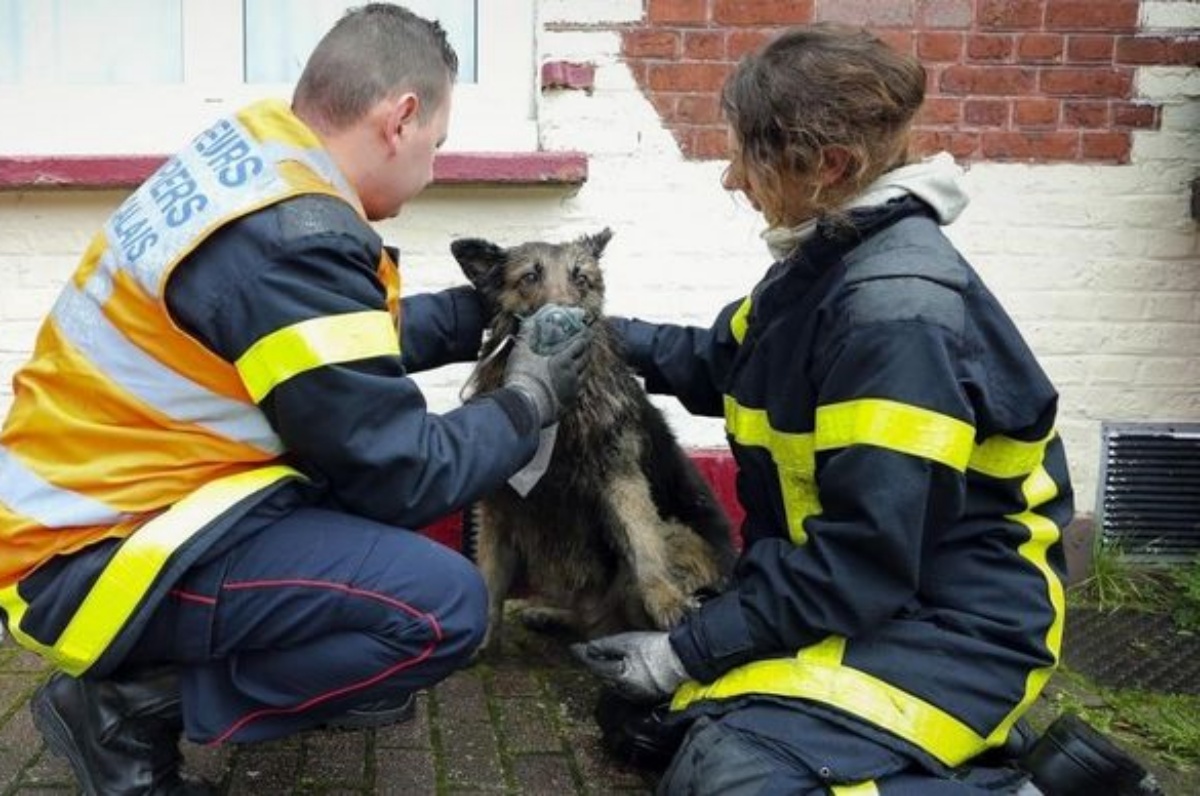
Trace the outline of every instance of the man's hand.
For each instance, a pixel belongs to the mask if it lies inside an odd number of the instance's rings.
[[[670,643],[667,632],[635,631],[604,637],[585,643],[573,644],[571,652],[607,685],[629,700],[637,702],[657,702],[669,697],[689,676]]]
[[[573,403],[578,393],[580,376],[584,367],[585,355],[592,333],[590,327],[585,327],[554,353],[542,355],[534,352],[524,334],[518,335],[505,369],[504,386],[515,388],[527,395],[534,404],[543,428],[556,422],[564,409]]]

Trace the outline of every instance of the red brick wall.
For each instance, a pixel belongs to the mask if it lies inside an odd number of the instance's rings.
[[[727,146],[716,100],[721,84],[737,59],[786,25],[826,20],[865,25],[896,47],[919,56],[930,72],[927,103],[918,125],[917,148],[924,153],[945,149],[963,160],[1124,163],[1129,160],[1132,130],[1158,128],[1160,108],[1134,95],[1134,70],[1143,65],[1196,65],[1200,60],[1200,36],[1167,37],[1138,33],[1138,0],[646,0],[643,24],[622,29],[623,56],[687,156],[697,159],[724,158]]]

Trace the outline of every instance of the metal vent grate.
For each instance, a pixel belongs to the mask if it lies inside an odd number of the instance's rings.
[[[1185,562],[1200,554],[1200,424],[1142,424],[1104,424],[1101,458],[1101,490],[1098,496],[1100,540],[1119,549],[1131,559],[1159,563]]]

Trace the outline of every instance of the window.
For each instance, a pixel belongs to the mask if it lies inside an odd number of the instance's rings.
[[[0,126],[0,155],[133,155],[173,153],[215,117],[261,97],[287,97],[316,39],[349,7],[362,4],[343,0],[0,0],[0,103],[5,121]],[[536,150],[533,0],[409,0],[403,5],[442,22],[460,58],[460,75],[447,150]]]

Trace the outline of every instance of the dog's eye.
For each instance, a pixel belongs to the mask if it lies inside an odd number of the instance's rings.
[[[591,285],[591,280],[587,273],[580,269],[575,269],[571,276],[573,283],[582,288],[589,288]]]
[[[518,283],[523,286],[531,286],[539,282],[541,277],[540,270],[536,269],[528,272],[522,275]]]

